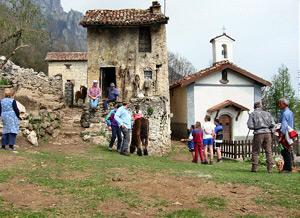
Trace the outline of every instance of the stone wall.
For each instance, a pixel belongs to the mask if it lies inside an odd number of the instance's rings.
[[[160,156],[165,155],[171,151],[170,130],[169,102],[167,98],[163,97],[146,97],[142,98],[133,98],[130,100],[131,104],[129,110],[133,113],[135,106],[139,105],[145,118],[149,119],[150,129],[149,144],[148,149],[149,155],[156,156]],[[81,119],[81,125],[87,129],[82,133],[86,140],[100,135],[106,135],[109,140],[111,133],[108,129],[105,122],[105,116],[103,113],[102,103],[99,103],[97,109],[90,109],[88,103],[83,107],[83,111]],[[109,105],[110,110],[113,109],[114,105],[115,104],[111,103]],[[153,110],[152,114],[148,113]],[[108,145],[108,141],[106,144],[101,145]],[[132,124],[133,122],[133,116],[132,118]]]
[[[8,61],[4,68],[0,70],[0,81],[5,80],[9,81],[15,91],[15,99],[25,106],[26,109],[32,110],[47,109],[51,109],[56,110],[64,107],[63,98],[63,88],[62,75],[58,74],[51,77],[46,76],[43,72],[36,72],[32,69],[26,69],[16,65],[12,62]]]

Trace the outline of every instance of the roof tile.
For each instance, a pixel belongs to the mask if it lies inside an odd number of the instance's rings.
[[[45,59],[47,61],[87,61],[87,52],[48,52]]]

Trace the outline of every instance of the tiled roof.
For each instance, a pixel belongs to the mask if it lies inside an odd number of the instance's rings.
[[[230,100],[227,100],[223,102],[212,107],[207,110],[207,111],[211,113],[211,112],[216,111],[223,108],[231,106],[235,107],[242,110],[243,111],[249,111],[249,109],[241,105]]]
[[[210,40],[210,43],[214,41],[214,40],[223,36],[225,36],[230,39],[234,41],[236,41],[234,39],[229,36],[225,33],[224,33],[221,35],[217,36],[214,38]]]
[[[233,64],[228,61],[223,61],[217,63],[213,66],[200,71],[194,74],[189,75],[174,83],[170,85],[170,89],[174,88],[178,86],[184,87],[213,73],[221,71],[225,69],[230,69],[243,75],[265,86],[272,86],[271,82],[270,82],[259,77]]]
[[[90,26],[135,26],[155,24],[167,24],[169,17],[167,17],[163,14],[161,12],[157,12],[153,13],[151,8],[145,10],[137,9],[132,9],[110,10],[103,10],[99,9],[95,10],[88,10],[83,18],[79,23],[81,25],[85,27]]]
[[[45,59],[47,61],[87,61],[87,52],[48,52]]]

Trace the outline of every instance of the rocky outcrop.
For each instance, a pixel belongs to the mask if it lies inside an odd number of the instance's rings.
[[[82,19],[83,15],[82,13],[77,11],[71,10],[68,12],[64,12],[63,8],[62,8],[60,0],[40,0],[36,1],[37,5],[41,8],[41,10],[45,16],[49,21],[49,25],[46,26],[46,29],[51,32],[51,36],[53,36],[53,38],[61,40],[65,42],[60,45],[63,46],[62,51],[87,51],[87,46],[86,39],[87,37],[86,30],[82,27],[78,25],[79,21]],[[56,43],[55,41],[52,43]]]

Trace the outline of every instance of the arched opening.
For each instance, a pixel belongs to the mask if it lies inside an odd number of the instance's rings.
[[[223,140],[231,140],[232,138],[232,126],[231,117],[229,115],[225,114],[223,115],[221,115],[219,119],[220,123],[221,126],[222,124],[223,130]]]
[[[224,44],[222,46],[222,54],[223,58],[227,58],[227,46],[228,45]]]

